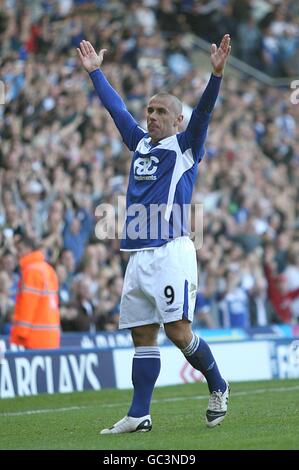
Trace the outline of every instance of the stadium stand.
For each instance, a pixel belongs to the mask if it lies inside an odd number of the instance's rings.
[[[138,1],[28,1],[0,0],[0,78],[5,85],[5,101],[0,110],[0,335],[9,331],[18,278],[16,255],[12,236],[24,233],[41,243],[59,276],[63,331],[113,330],[117,328],[120,294],[128,254],[120,253],[118,240],[98,240],[95,230],[97,206],[102,203],[112,204],[118,213],[119,197],[125,194],[130,161],[129,155],[108,114],[98,103],[91,84],[78,65],[75,48],[83,38],[89,39],[98,49],[106,47],[108,51],[104,63],[105,74],[122,96],[135,118],[145,127],[144,105],[148,98],[163,88],[179,97],[184,103],[186,120],[205,86],[210,73],[195,62],[192,33],[214,43],[227,31],[232,35],[233,55],[273,77],[299,76],[299,7],[297,1],[184,1],[180,2],[148,0]],[[299,301],[295,293],[299,286],[299,202],[298,194],[299,164],[299,107],[291,102],[291,87],[270,87],[252,78],[228,72],[224,80],[207,141],[205,158],[201,164],[193,201],[204,204],[204,246],[198,251],[199,283],[195,322],[206,327],[260,325],[275,323],[299,323]]]

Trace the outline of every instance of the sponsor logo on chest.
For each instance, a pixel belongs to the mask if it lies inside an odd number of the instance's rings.
[[[149,156],[147,157],[140,157],[135,160],[134,165],[134,179],[140,181],[145,180],[149,180],[153,181],[157,179],[157,175],[156,174],[158,167],[159,159],[155,156]]]

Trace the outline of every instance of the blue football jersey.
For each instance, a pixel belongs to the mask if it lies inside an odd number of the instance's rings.
[[[147,133],[139,142],[133,155],[130,172],[127,194],[127,210],[125,228],[121,242],[121,250],[133,250],[146,249],[160,246],[177,236],[188,235],[188,206],[191,202],[192,192],[197,173],[197,167],[200,158],[194,158],[192,151],[186,140],[184,133],[165,138],[153,146]],[[203,149],[198,155],[203,156]]]
[[[212,110],[218,95],[221,78],[212,75],[208,84],[198,104],[194,110],[185,131],[165,138],[157,143],[152,143],[151,138],[148,133],[141,129],[126,108],[124,103],[99,70],[90,73],[90,75],[96,90],[104,106],[108,109],[128,148],[133,151],[126,201],[126,220],[121,242],[120,249],[131,251],[149,249],[160,246],[177,237],[189,234],[189,211],[193,189],[197,174],[197,167],[204,154],[204,143]]]

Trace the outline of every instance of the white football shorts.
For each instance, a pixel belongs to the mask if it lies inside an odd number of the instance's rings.
[[[133,252],[130,257],[125,276],[120,308],[120,318],[119,325],[120,329],[152,324],[163,324],[187,318],[192,323],[197,289],[197,268],[196,253],[193,242],[186,235],[171,241],[160,247],[148,250]]]

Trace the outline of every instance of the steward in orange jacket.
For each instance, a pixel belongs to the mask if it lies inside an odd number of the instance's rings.
[[[60,316],[58,302],[58,293],[59,285],[57,276],[54,270],[45,260],[43,252],[38,250],[33,251],[34,243],[29,239],[24,237],[16,243],[20,257],[19,261],[21,270],[21,278],[19,284],[19,290],[17,295],[12,327],[10,337],[10,342],[31,349],[58,348],[60,345]]]

